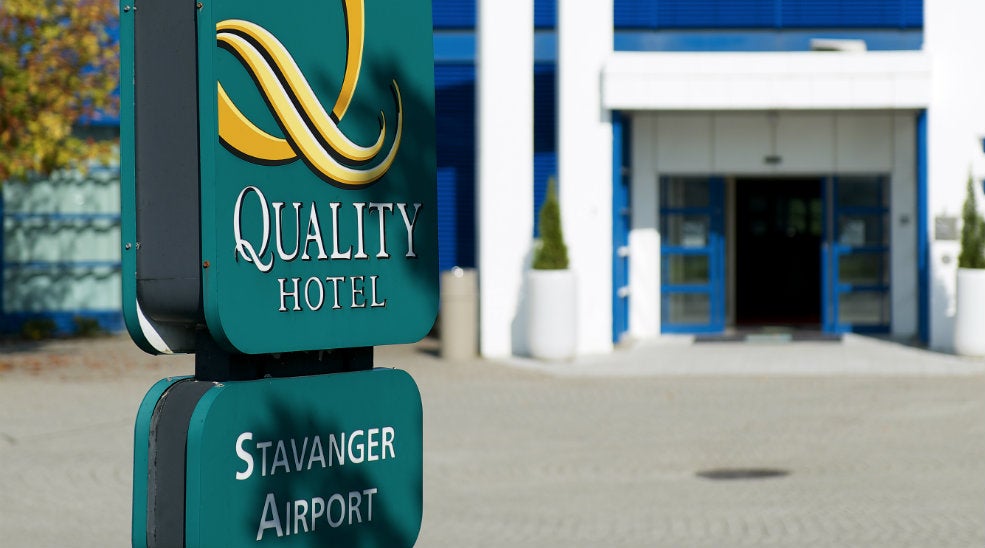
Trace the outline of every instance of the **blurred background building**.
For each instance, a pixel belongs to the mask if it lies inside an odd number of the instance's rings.
[[[445,219],[464,230],[443,229],[443,238],[465,237],[442,247],[444,264],[469,264],[474,255],[481,287],[481,352],[488,357],[524,353],[523,273],[534,227],[522,210],[537,207],[548,175],[558,174],[563,221],[573,268],[578,277],[578,353],[605,353],[626,336],[642,340],[666,333],[715,333],[775,326],[831,332],[872,332],[923,342],[945,351],[952,345],[958,218],[969,173],[980,184],[985,174],[985,75],[974,68],[982,65],[985,37],[976,22],[985,18],[985,4],[973,1],[867,0],[610,0],[587,2],[524,1],[478,3],[435,2],[435,37],[440,109],[448,109],[446,74],[476,68],[475,197],[458,156],[444,147],[438,154]],[[472,126],[455,119],[439,123],[440,140],[459,130],[470,147]]]
[[[3,250],[2,309],[0,316],[0,332],[21,333],[31,338],[42,338],[55,334],[123,331],[120,266],[120,177],[118,165],[94,165],[85,173],[70,170],[58,171],[50,176],[4,182],[2,188],[3,237],[0,241]],[[119,131],[119,118],[108,117],[81,131],[94,139],[116,139]]]
[[[535,219],[550,177],[557,176],[566,239],[578,281],[578,354],[605,353],[624,338],[647,339],[666,333],[724,333],[767,326],[806,329],[824,333],[875,332],[948,350],[952,340],[960,210],[968,173],[979,183],[985,179],[985,3],[972,0],[512,0],[433,0],[437,121],[440,266],[478,269],[481,353],[489,358],[526,353],[524,276],[538,229]],[[63,328],[82,315],[119,330],[119,217],[116,173],[98,170],[85,180],[65,176],[31,187],[4,185],[4,326],[10,330],[39,315],[55,318]]]

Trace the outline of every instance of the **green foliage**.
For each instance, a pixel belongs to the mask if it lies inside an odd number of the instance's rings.
[[[23,324],[21,328],[21,334],[25,339],[33,341],[38,341],[52,338],[57,328],[54,320],[50,318],[42,318],[40,317],[27,320]]]
[[[97,110],[116,112],[118,100],[112,94],[119,81],[119,48],[106,31],[107,27],[117,25],[117,3],[111,0],[0,0],[0,181],[46,174],[61,168],[79,166],[87,159],[110,160],[114,143],[98,143],[84,140],[73,134],[73,128],[83,116],[92,116]]]
[[[88,338],[100,336],[107,334],[95,318],[80,316],[75,316],[73,319],[75,336]]]
[[[534,253],[533,268],[540,270],[562,270],[568,268],[568,255],[562,232],[559,203],[557,193],[555,180],[551,178],[548,183],[547,195],[539,213],[541,240]]]
[[[961,249],[958,261],[960,268],[985,269],[985,221],[979,213],[977,208],[975,188],[970,174],[967,181],[966,199],[963,206],[962,215],[963,224],[961,235]]]

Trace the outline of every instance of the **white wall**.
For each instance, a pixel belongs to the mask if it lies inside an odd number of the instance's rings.
[[[631,209],[631,226],[629,236],[630,257],[629,264],[629,332],[633,338],[649,338],[658,336],[660,332],[660,292],[661,276],[659,251],[661,243],[659,228],[658,157],[661,148],[657,146],[658,116],[654,114],[637,114],[632,117],[632,140],[625,146],[631,146]],[[679,126],[681,139],[694,141],[694,149],[685,147],[681,152],[696,151],[692,161],[703,163],[709,159],[704,150],[698,150],[706,140],[694,138],[703,132],[710,133],[710,119],[703,116],[674,116],[675,121],[681,122]],[[674,140],[668,146],[678,141]]]
[[[601,74],[606,59],[612,51],[613,33],[613,0],[595,0],[587,1],[563,0],[558,3],[558,140],[559,188],[563,227],[573,269],[578,279],[578,354],[604,353],[612,350],[612,134],[610,114],[601,104]]]
[[[630,331],[636,337],[654,337],[660,332],[660,256],[658,182],[661,175],[709,174],[722,175],[787,175],[888,174],[891,178],[891,298],[893,334],[901,338],[916,335],[917,301],[916,248],[916,161],[915,112],[792,112],[644,113],[633,117],[633,225],[630,235],[631,256],[630,281]],[[776,165],[766,164],[764,158],[771,155],[781,155],[782,162]]]
[[[500,357],[525,353],[525,315],[522,310],[523,278],[532,241],[533,171],[533,0],[513,0],[507,10],[501,1],[479,0],[477,19],[477,182],[478,262],[480,293],[480,351],[484,357]]]
[[[890,212],[891,234],[891,275],[892,335],[902,338],[918,336],[919,298],[919,280],[917,268],[917,237],[917,205],[916,122],[914,113],[899,112],[894,114],[892,121],[892,178]]]
[[[933,238],[934,216],[960,216],[969,170],[979,182],[985,177],[985,163],[980,142],[985,135],[985,35],[981,27],[985,17],[985,3],[978,0],[926,0],[924,6],[925,28],[925,50],[933,60],[933,77],[931,103],[928,112],[928,186],[929,229]],[[936,241],[931,239],[931,302],[930,311],[931,347],[950,351],[953,347],[953,330],[957,260],[960,245],[955,241]]]
[[[611,55],[603,73],[603,102],[608,108],[636,110],[728,110],[803,109],[820,110],[863,109],[904,109],[923,108],[929,100],[930,58],[921,51],[876,51],[862,53],[844,52],[618,52]]]

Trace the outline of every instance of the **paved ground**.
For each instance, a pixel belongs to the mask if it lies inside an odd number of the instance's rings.
[[[547,365],[527,360],[450,363],[435,359],[435,344],[380,350],[377,363],[409,369],[420,386],[425,404],[425,515],[419,547],[777,546],[884,547],[981,547],[985,542],[985,364],[853,336],[842,343],[691,344],[684,339],[635,346],[610,357]],[[140,398],[154,380],[191,370],[188,357],[149,358],[123,337],[0,349],[0,545],[7,547],[128,547],[133,420]],[[761,479],[713,480],[697,474],[738,469],[773,470],[787,475]]]

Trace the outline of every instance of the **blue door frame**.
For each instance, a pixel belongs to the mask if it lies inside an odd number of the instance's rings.
[[[927,110],[922,110],[917,117],[917,138],[916,143],[917,173],[917,262],[919,303],[918,304],[918,330],[921,342],[928,344],[930,340],[930,260],[928,188],[927,139]]]
[[[824,331],[835,333],[859,332],[864,333],[888,333],[890,328],[889,291],[889,270],[888,198],[889,186],[888,177],[851,178],[872,188],[870,203],[841,204],[841,189],[853,182],[843,177],[834,177],[827,180],[825,207],[825,234],[822,249],[822,318]],[[878,321],[853,320],[842,308],[842,299],[865,297],[882,301]],[[850,262],[860,266],[866,261],[875,266],[864,277],[869,279],[852,279]],[[849,234],[850,223],[862,228],[861,234]]]
[[[682,184],[707,185],[707,201],[699,205],[686,204],[682,206],[669,202],[669,190],[673,180],[666,177],[661,179],[660,218],[662,239],[661,250],[661,319],[662,331],[666,333],[715,333],[725,329],[725,254],[724,231],[724,179],[720,177],[690,178]],[[694,241],[673,241],[669,227],[675,223],[685,224],[689,218],[695,226],[704,226],[707,234],[690,238]],[[704,273],[685,275],[686,280],[675,280],[672,274],[672,264],[675,259],[681,262],[697,259],[699,265],[703,262],[706,269]],[[692,303],[707,302],[707,310],[699,312],[704,321],[694,321],[694,318],[682,321],[675,318],[675,306],[685,307],[689,297]],[[701,309],[706,305],[698,304],[696,308]],[[675,299],[681,299],[675,305]]]
[[[613,225],[613,258],[612,275],[613,305],[612,339],[613,343],[619,343],[623,336],[628,331],[629,315],[629,233],[631,221],[630,173],[631,159],[630,155],[631,131],[630,119],[618,111],[612,111],[613,140],[613,209],[612,213]]]
[[[822,306],[822,329],[826,332],[886,333],[890,331],[889,228],[889,178],[885,176],[829,177],[823,184],[823,237],[821,249],[822,287],[820,298]],[[725,330],[725,280],[726,268],[724,228],[724,178],[710,177],[688,177],[686,184],[707,185],[707,201],[699,205],[669,203],[668,190],[675,178],[662,177],[660,187],[661,279],[661,330],[665,333],[715,333]],[[702,321],[680,321],[675,318],[674,300],[689,295],[693,302],[707,301],[707,311],[701,310]],[[707,234],[692,241],[676,241],[670,226],[684,223],[686,218],[699,224],[706,220]],[[705,273],[685,275],[684,281],[672,275],[672,263],[687,261],[687,257],[704,258],[697,261],[708,265]],[[864,188],[864,200],[855,203],[849,198],[852,185]],[[844,306],[854,302],[856,308],[849,310]]]

